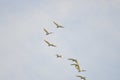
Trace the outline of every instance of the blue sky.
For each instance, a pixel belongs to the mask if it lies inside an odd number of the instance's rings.
[[[87,80],[115,80],[119,80],[120,68],[120,29],[120,23],[119,25],[120,17],[120,1],[118,0],[79,0],[57,0],[59,1],[53,0],[14,0],[0,0],[0,37],[1,35],[0,44],[0,80],[57,80],[67,80],[65,79],[72,80],[81,80],[75,77],[76,75],[80,74],[88,78]],[[66,59],[70,57],[77,58],[80,63],[82,68],[86,69],[87,71],[83,73],[78,73],[74,68],[70,66],[71,62]],[[57,45],[57,48],[48,47],[44,42],[43,39],[46,39]],[[65,27],[64,29],[56,29],[52,21],[56,21],[57,22]],[[53,32],[53,34],[46,36],[42,28],[46,28]],[[55,55],[58,53],[63,54],[63,59],[57,59]]]

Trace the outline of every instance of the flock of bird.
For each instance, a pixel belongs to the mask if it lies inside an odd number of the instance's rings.
[[[81,67],[77,59],[71,58],[66,59],[69,60],[73,62],[74,63],[70,65],[73,66],[74,66],[77,71],[80,72],[85,72],[87,70],[81,69]],[[47,45],[52,47],[56,47],[56,45],[52,43],[47,40],[44,40],[44,41]],[[64,28],[64,27],[60,25],[54,21],[53,20],[53,24],[57,27],[55,28]],[[47,29],[43,28],[44,31],[46,35],[49,35],[53,33],[54,32],[49,32]],[[82,80],[86,80],[86,77],[79,75],[75,76],[78,77]],[[57,59],[58,58],[62,58],[62,55],[58,54],[56,54]]]

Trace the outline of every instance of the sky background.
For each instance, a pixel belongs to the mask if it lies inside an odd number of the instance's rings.
[[[81,80],[74,76],[79,75],[87,76],[87,80],[120,80],[120,22],[120,0],[0,0],[0,80]],[[73,62],[66,60],[71,57],[71,58],[75,58],[79,61],[82,68],[88,70],[83,73],[78,73],[74,67],[69,65]],[[48,40],[58,46],[56,48],[48,47],[44,41],[44,39]],[[51,21],[55,21],[65,27],[64,29],[57,29]],[[50,31],[54,33],[53,34],[46,36],[42,28],[46,28]],[[63,59],[57,59],[55,54],[59,54],[63,55]]]

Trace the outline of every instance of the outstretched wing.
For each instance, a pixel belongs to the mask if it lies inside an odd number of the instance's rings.
[[[72,60],[73,62],[73,58],[68,58],[68,60]]]
[[[87,70],[82,70],[80,71],[85,72]]]
[[[63,26],[59,25],[60,28],[65,28]]]
[[[59,25],[54,21],[53,22],[58,28]]]
[[[65,28],[54,21],[53,22],[57,27],[58,28]]]
[[[69,58],[67,59],[73,61],[77,63],[77,60],[72,58]]]
[[[51,46],[56,47],[56,45],[52,44],[46,40],[43,40],[49,45],[47,46]]]
[[[78,64],[72,64],[70,65],[77,66],[78,66]]]
[[[47,31],[48,30],[44,28],[43,30],[47,33],[46,34],[50,33]]]
[[[80,77],[81,79],[86,80],[86,77],[80,76],[82,75],[78,75],[75,77]]]
[[[52,44],[49,45],[55,47],[57,46],[53,44]]]
[[[82,78],[82,76],[80,75],[75,76],[78,77]]]
[[[47,40],[43,40],[49,45],[51,45]]]
[[[52,34],[52,32],[48,32],[48,30],[44,28],[43,30],[45,31],[46,35]]]

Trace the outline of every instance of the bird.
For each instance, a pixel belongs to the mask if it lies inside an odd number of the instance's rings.
[[[72,58],[68,58],[68,60],[70,60],[76,63],[78,63],[77,59]]]
[[[81,79],[86,80],[86,77],[80,76],[82,75],[78,75],[75,77],[80,77]]]
[[[76,67],[75,68],[79,71],[77,72],[82,72],[80,70],[80,66],[77,64],[70,64]]]
[[[81,68],[78,63],[74,64],[70,64],[72,65],[76,66],[75,67],[78,71],[79,72],[85,72],[86,70],[81,69]]]
[[[52,32],[48,32],[48,30],[44,28],[43,30],[45,31],[46,35],[52,34]]]
[[[46,40],[44,40],[48,45],[49,46],[56,47],[56,45],[52,44]]]
[[[57,59],[58,58],[62,58],[62,55],[56,54]]]
[[[54,21],[53,22],[56,26],[58,28],[64,28],[64,27],[58,24]]]

